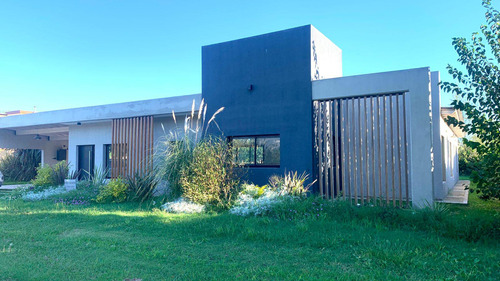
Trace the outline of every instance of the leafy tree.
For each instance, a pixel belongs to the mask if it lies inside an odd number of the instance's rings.
[[[482,4],[486,10],[485,16],[487,24],[480,27],[481,32],[474,32],[470,41],[463,38],[453,38],[452,43],[458,55],[458,61],[465,67],[466,73],[450,65],[447,68],[449,73],[457,83],[443,82],[441,86],[444,91],[455,95],[455,99],[452,103],[453,107],[465,113],[468,122],[459,121],[451,117],[447,118],[448,124],[458,126],[471,136],[477,136],[479,141],[464,139],[465,144],[477,150],[482,159],[479,164],[479,169],[472,173],[472,180],[477,182],[477,189],[471,191],[480,193],[481,198],[500,198],[500,71],[499,67],[500,61],[500,12],[492,7],[490,1],[483,1]]]

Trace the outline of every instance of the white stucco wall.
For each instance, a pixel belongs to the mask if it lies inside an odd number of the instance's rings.
[[[433,134],[431,110],[431,76],[429,68],[416,68],[407,70],[361,75],[313,81],[313,99],[318,100],[344,97],[374,95],[388,93],[407,92],[407,102],[409,134],[409,178],[411,193],[411,199],[414,206],[421,207],[434,201],[433,163],[431,157],[433,145]]]
[[[104,162],[104,144],[111,144],[112,137],[111,134],[111,121],[103,121],[105,122],[93,123],[85,123],[79,126],[75,125],[69,127],[69,131],[68,160],[71,166],[71,170],[75,170],[77,167],[77,146],[82,145],[95,145],[95,168],[103,167]]]
[[[70,126],[69,133],[69,147],[68,158],[72,169],[77,169],[77,146],[82,145],[95,145],[95,168],[103,167],[105,159],[104,150],[104,145],[111,144],[112,138],[112,125],[110,120],[105,122],[83,124],[79,126]],[[175,130],[176,126],[172,117],[155,117],[153,123],[153,136],[155,145],[160,141],[165,140],[165,135],[169,134],[170,130]],[[179,115],[178,120],[180,127],[179,131],[182,133],[184,122],[184,115]]]
[[[155,146],[159,141],[163,141],[169,138],[170,131],[176,131],[180,134],[182,134],[184,126],[184,122],[185,116],[177,116],[177,126],[171,116],[167,117],[158,117],[154,118],[153,126],[154,132],[154,140]]]
[[[459,179],[458,154],[459,140],[452,130],[450,129],[442,118],[440,118],[440,122],[441,130],[440,136],[441,140],[444,140],[442,146],[444,150],[442,154],[446,172],[443,177],[443,171],[441,168],[441,173],[437,175],[442,183],[442,191],[445,195],[448,194],[449,190],[452,189]]]
[[[0,129],[0,148],[13,149],[37,149],[42,150],[42,163],[52,165],[58,162],[55,158],[56,158],[58,149],[66,149],[69,142],[63,141],[57,141],[49,140],[46,136],[39,140],[35,140],[33,135],[15,135],[15,131],[9,130],[4,130]]]
[[[442,167],[441,144],[441,129],[442,125],[441,122],[442,120],[440,111],[441,111],[441,99],[439,83],[440,81],[440,76],[439,72],[431,72],[431,87],[432,101],[432,105],[433,145],[433,149],[432,153],[433,163],[433,173],[434,191],[434,195],[436,199],[441,200],[447,195],[448,191],[443,185],[442,176]]]
[[[315,28],[311,25],[311,81],[333,78],[342,76],[342,50],[329,39]]]

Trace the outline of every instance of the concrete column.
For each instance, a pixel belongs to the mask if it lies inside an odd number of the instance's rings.
[[[432,114],[431,79],[431,75],[428,68],[424,68],[414,73],[412,79],[416,82],[408,93],[410,112],[409,120],[410,124],[410,183],[412,195],[412,202],[414,207],[419,208],[425,207],[428,204],[433,204],[434,198],[434,190],[432,161],[433,137]]]

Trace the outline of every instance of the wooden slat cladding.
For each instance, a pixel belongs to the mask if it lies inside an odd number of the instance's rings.
[[[136,172],[143,173],[152,168],[153,162],[153,116],[144,116],[142,117],[135,117],[129,118],[113,119],[112,124],[112,146],[111,173],[111,178],[134,176]]]
[[[320,195],[331,199],[340,197],[351,200],[356,204],[379,204],[405,207],[409,205],[410,197],[408,161],[408,147],[406,107],[406,92],[380,95],[343,98],[313,102],[314,135],[315,133],[314,146],[316,167],[315,171]]]

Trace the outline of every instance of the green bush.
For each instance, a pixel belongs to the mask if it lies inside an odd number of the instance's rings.
[[[464,144],[459,147],[458,153],[459,151],[459,169],[460,175],[469,176],[475,171],[477,171],[480,167],[480,163],[481,159],[477,151],[468,145]]]
[[[155,188],[159,185],[159,180],[154,171],[150,171],[143,174],[137,173],[132,177],[127,178],[128,189],[127,194],[128,192],[128,201],[136,201],[143,202],[148,199],[152,198]]]
[[[34,179],[37,173],[37,168],[41,162],[41,154],[40,150],[20,149],[8,154],[0,160],[0,170],[4,175],[5,181],[19,181],[24,182],[29,181]]]
[[[239,178],[236,172],[236,166],[232,160],[232,151],[228,143],[224,140],[220,138],[205,138],[196,144],[193,150],[192,157],[187,166],[182,170],[180,178],[180,184],[185,197],[196,203],[214,206],[221,209],[229,208],[238,195],[239,189]]]
[[[66,161],[62,161],[52,166],[48,165],[40,165],[37,169],[37,174],[34,180],[32,180],[32,184],[36,187],[46,187],[63,185],[66,178],[67,178],[69,170],[69,166]]]
[[[500,153],[491,153],[489,154],[484,154],[481,160],[478,165],[479,167],[478,169],[472,172],[471,177],[472,181],[477,184],[476,187],[470,187],[471,192],[474,192],[478,193],[481,199],[488,199],[493,198],[500,199]]]
[[[193,102],[191,115],[185,118],[183,135],[178,134],[179,130],[171,131],[156,149],[155,158],[155,165],[158,169],[159,177],[168,182],[170,196],[175,197],[183,196],[196,203],[208,205],[212,205],[217,208],[228,208],[237,196],[238,190],[239,177],[235,171],[236,166],[233,162],[232,152],[227,142],[220,138],[212,138],[206,134],[211,123],[217,125],[215,118],[224,108],[218,109],[206,123],[207,106],[202,99],[197,115],[195,112],[195,102]],[[174,112],[173,120],[177,124]]]
[[[107,203],[114,202],[118,203],[126,201],[127,197],[128,186],[126,182],[121,178],[117,178],[112,180],[106,185],[101,186],[98,194],[96,198],[96,202],[101,203]]]
[[[53,185],[52,171],[52,167],[48,165],[41,166],[41,164],[37,169],[37,174],[34,180],[32,180],[32,184],[37,187],[47,187]]]
[[[308,176],[305,172],[299,175],[297,172],[288,172],[283,176],[279,176],[275,175],[271,176],[269,180],[269,184],[271,188],[277,191],[282,195],[303,196],[307,193],[314,182],[305,185],[306,181],[308,180]]]

